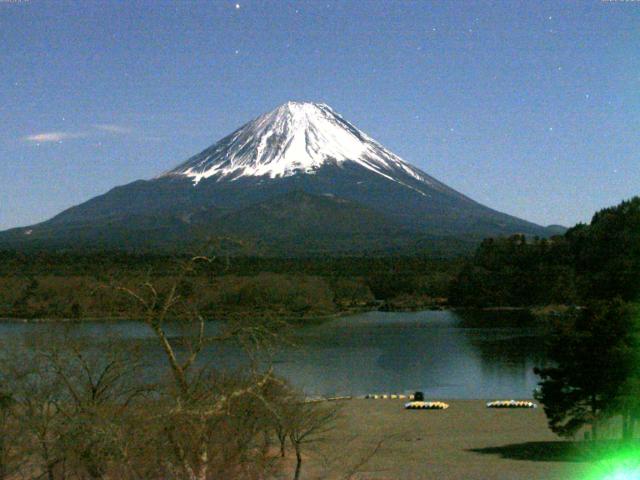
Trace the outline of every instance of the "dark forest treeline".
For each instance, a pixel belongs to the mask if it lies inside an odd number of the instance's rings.
[[[365,276],[381,272],[411,274],[423,274],[431,270],[450,271],[453,266],[459,264],[459,260],[435,258],[429,255],[415,256],[328,257],[293,258],[279,257],[255,257],[247,256],[219,257],[199,270],[219,274],[254,275],[261,272],[343,276]],[[135,272],[142,273],[152,271],[158,275],[169,275],[181,271],[182,262],[188,261],[193,255],[179,255],[119,252],[115,251],[78,253],[74,252],[51,252],[45,251],[28,253],[8,250],[0,250],[0,275],[4,276],[17,274],[30,275],[50,274],[57,275],[104,275],[125,272]]]
[[[203,262],[181,282],[181,289],[199,292],[199,310],[212,319],[233,312],[270,312],[292,317],[313,317],[367,309],[429,308],[441,304],[460,261],[417,257],[399,257],[300,259],[243,257],[217,258],[210,262]],[[179,275],[189,258],[159,255],[136,255],[124,253],[48,253],[26,254],[6,251],[0,253],[0,317],[23,318],[123,318],[131,315],[126,304],[110,286],[117,284],[133,287],[151,279],[161,285],[170,283]]]
[[[525,306],[559,304],[584,304],[594,300],[619,297],[626,301],[637,300],[640,294],[640,196],[613,207],[604,209],[594,215],[589,225],[579,224],[567,231],[564,235],[546,239],[528,240],[519,235],[501,239],[488,239],[483,242],[472,257],[463,265],[451,286],[449,300],[451,304],[477,307],[498,306]]]

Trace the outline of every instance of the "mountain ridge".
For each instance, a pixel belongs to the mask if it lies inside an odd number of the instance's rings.
[[[157,248],[161,245],[181,249],[199,239],[228,232],[270,243],[270,251],[277,251],[277,238],[285,245],[295,245],[296,254],[304,254],[304,242],[315,244],[314,251],[334,252],[330,236],[322,236],[322,230],[334,231],[341,218],[353,217],[352,245],[346,239],[343,247],[355,253],[373,248],[381,251],[411,246],[416,239],[448,237],[476,241],[482,237],[518,233],[548,237],[556,231],[497,211],[478,203],[403,160],[351,124],[327,105],[307,102],[288,102],[245,124],[206,149],[151,180],[140,180],[118,187],[62,212],[46,222],[0,233],[0,246],[19,248],[31,245],[73,248],[94,243],[102,248]],[[274,222],[290,225],[271,239],[269,232],[277,231],[259,217],[260,208]],[[314,235],[325,240],[311,239],[301,222],[285,222],[287,216],[305,219],[316,226]],[[307,217],[296,203],[303,201],[318,218]],[[354,212],[360,212],[374,228],[367,229]],[[302,192],[308,196],[295,195],[290,192]],[[274,204],[282,210],[275,213]]]

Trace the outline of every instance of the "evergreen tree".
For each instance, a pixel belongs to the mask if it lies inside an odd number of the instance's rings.
[[[598,302],[573,315],[571,321],[563,320],[550,344],[549,359],[555,366],[535,370],[541,378],[540,388],[535,397],[544,405],[550,428],[561,436],[573,436],[582,426],[591,425],[593,439],[598,437],[598,422],[603,418],[620,413],[621,400],[634,376],[635,360],[637,353],[634,318],[628,306],[620,300]]]

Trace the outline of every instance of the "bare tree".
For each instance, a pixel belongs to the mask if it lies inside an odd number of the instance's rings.
[[[138,350],[126,348],[117,338],[111,338],[94,345],[82,340],[65,336],[59,344],[47,347],[41,354],[62,385],[63,391],[62,401],[58,405],[65,417],[67,443],[73,446],[66,454],[67,466],[78,477],[87,477],[91,479],[104,479],[112,463],[124,461],[125,457],[122,447],[125,443],[122,432],[124,423],[134,402],[146,396],[152,388],[139,380],[143,365]]]
[[[290,404],[287,414],[287,429],[289,438],[295,452],[296,458],[296,465],[294,475],[294,480],[299,480],[301,474],[303,458],[303,449],[308,445],[313,444],[325,439],[325,434],[329,432],[333,427],[338,411],[336,404],[332,404],[317,402],[309,402],[299,401],[294,403]]]
[[[98,346],[90,347],[86,342],[68,335],[58,336],[52,331],[41,337],[29,337],[2,359],[2,371],[12,396],[12,412],[19,435],[15,443],[23,462],[23,474],[30,478],[40,475],[52,480],[59,478],[105,478],[112,464],[124,459],[121,445],[126,445],[122,433],[128,411],[135,399],[148,389],[139,382],[138,374],[140,367],[139,356],[114,339],[109,339]]]
[[[215,335],[206,335],[206,321],[199,313],[195,299],[183,291],[183,287],[186,277],[194,271],[200,262],[209,263],[211,259],[204,257],[194,257],[182,267],[180,274],[167,289],[161,290],[150,281],[146,281],[137,289],[117,287],[139,306],[142,321],[152,330],[161,346],[171,372],[172,386],[169,390],[170,406],[163,414],[164,425],[163,432],[173,455],[174,463],[166,466],[174,476],[191,480],[206,480],[214,469],[212,466],[229,459],[227,453],[212,441],[232,417],[232,405],[245,397],[251,397],[263,403],[262,389],[275,379],[271,368],[260,368],[260,357],[270,351],[271,347],[279,337],[278,329],[283,325],[270,319],[245,317],[227,320]],[[196,365],[198,357],[209,344],[232,340],[237,342],[246,353],[248,364],[242,381],[222,383],[213,378],[207,368]],[[186,333],[179,339],[171,338],[167,332],[167,323],[178,320]]]
[[[15,450],[14,445],[16,434],[15,421],[13,423],[15,402],[12,394],[3,387],[0,391],[0,480],[6,480],[16,468]]]
[[[5,382],[14,402],[13,415],[18,426],[19,433],[14,440],[14,444],[25,461],[28,476],[55,480],[65,463],[65,451],[63,447],[66,431],[66,425],[60,403],[62,392],[61,385],[53,372],[37,353],[19,348],[5,352],[2,361],[2,372]]]

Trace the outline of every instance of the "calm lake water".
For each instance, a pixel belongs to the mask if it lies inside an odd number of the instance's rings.
[[[537,383],[533,368],[544,363],[544,334],[531,320],[520,313],[459,313],[448,310],[404,313],[371,312],[332,320],[317,326],[302,327],[295,334],[296,347],[287,347],[275,355],[275,370],[310,395],[361,395],[369,393],[402,393],[421,389],[429,398],[456,399],[530,398]],[[146,325],[135,322],[124,321],[119,323],[87,322],[71,326],[30,323],[0,323],[0,335],[5,341],[22,334],[48,333],[70,328],[74,335],[94,339],[116,334],[120,342],[140,343],[157,371],[164,366],[162,354]],[[203,362],[228,368],[238,364],[242,356],[236,348],[230,346],[205,352]]]

